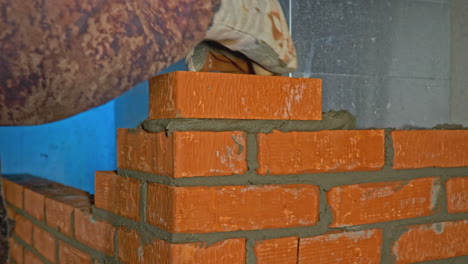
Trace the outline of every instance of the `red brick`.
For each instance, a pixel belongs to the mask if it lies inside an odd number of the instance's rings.
[[[179,72],[175,72],[155,77],[150,80],[150,102],[149,119],[174,118],[215,118],[238,119],[276,119],[299,120],[321,120],[322,112],[321,86],[322,82],[318,79],[282,77],[211,73]]]
[[[303,184],[291,185],[238,186],[188,187],[174,187],[152,183],[148,187],[148,196],[147,221],[151,224],[172,232],[200,233],[245,230],[291,227],[310,226],[315,225],[318,220],[318,206],[319,192],[316,186]]]
[[[23,246],[16,241],[16,240],[12,238],[12,239],[8,240],[10,241],[10,259],[13,259],[16,263],[17,264],[23,264]]]
[[[297,264],[298,242],[298,237],[288,237],[284,238],[281,238],[261,241],[256,243],[254,249],[257,260],[257,264]]]
[[[468,212],[468,177],[461,178],[453,178],[448,180],[446,184],[447,196],[447,207],[449,213],[459,213]]]
[[[14,209],[11,207],[7,205],[7,217],[11,219],[15,219],[16,215],[17,215]]]
[[[246,133],[235,131],[219,132],[201,132],[197,131],[179,132],[175,132],[168,136],[164,132],[160,133],[149,133],[142,130],[134,131],[130,132],[124,129],[118,129],[118,168],[136,170],[164,176],[168,176],[176,178],[200,176],[212,176],[223,175],[242,174],[247,171],[246,152]]]
[[[83,252],[69,245],[62,241],[60,241],[59,244],[59,258],[58,263],[61,264],[71,264],[69,263],[78,264],[86,264],[91,263],[91,259],[90,255]]]
[[[45,198],[44,196],[38,193],[32,191],[28,189],[24,189],[24,207],[26,212],[35,218],[41,221],[44,221],[44,213],[45,201],[44,203]]]
[[[56,240],[54,236],[46,231],[42,229],[37,226],[34,226],[33,231],[34,240],[33,245],[39,253],[52,263],[56,263]]]
[[[88,212],[75,209],[74,212],[75,237],[78,241],[87,245],[110,256],[113,254],[114,248],[114,233],[115,229],[110,223],[103,221],[99,221],[92,219],[91,214]]]
[[[25,249],[24,252],[24,263],[27,264],[44,264],[39,257],[30,251]]]
[[[337,130],[333,131],[307,132],[290,132],[286,133],[278,131],[268,134],[257,134],[258,146],[258,160],[259,164],[258,173],[263,175],[270,174],[274,175],[285,174],[294,174],[328,172],[353,171],[367,171],[380,170],[384,165],[384,130]]]
[[[409,227],[408,231],[403,234],[393,246],[393,254],[398,264],[419,262],[438,259],[442,259],[460,256],[464,255],[468,255],[468,220],[462,220],[464,221],[450,222],[446,222],[414,226]]]
[[[32,240],[33,226],[32,222],[23,216],[17,213],[15,221],[16,219],[15,234],[16,234],[23,240],[28,244],[32,244]]]
[[[376,264],[380,263],[381,254],[382,234],[381,230],[364,230],[366,231],[349,232],[330,234],[314,237],[304,238],[300,238],[299,245],[299,264],[311,263],[330,264],[346,264],[350,263],[363,264]]]
[[[6,180],[8,179],[3,178],[2,184],[4,189],[5,200],[10,203],[14,206],[18,208],[23,209],[23,199],[24,187],[12,181]]]
[[[56,229],[62,233],[70,237],[72,236],[72,220],[74,207],[71,206],[53,199],[45,198],[46,221],[47,225],[51,227]]]
[[[162,240],[156,239],[144,242],[140,235],[134,230],[128,230],[125,228],[119,228],[118,241],[119,249],[118,260],[124,263],[149,263],[172,264],[186,264],[193,263],[216,264],[220,263],[229,264],[245,263],[245,239],[230,239],[218,242],[208,246],[198,243],[174,244],[170,244]]]
[[[133,220],[139,221],[139,211],[140,189],[140,184],[138,180],[117,175],[114,171],[108,171],[104,172],[96,172],[95,177],[95,206]]]
[[[333,212],[334,220],[330,226],[334,227],[367,224],[431,215],[435,212],[435,205],[440,187],[440,183],[438,178],[426,178],[422,179],[418,179],[407,182],[403,181],[394,182],[376,183],[360,184],[345,186],[333,187],[327,194],[327,199]]]
[[[414,131],[394,131],[392,134],[394,152],[393,169],[410,169],[430,167],[461,167],[468,166],[468,130],[416,130]]]

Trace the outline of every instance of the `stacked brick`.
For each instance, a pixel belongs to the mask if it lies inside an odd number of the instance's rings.
[[[138,129],[118,129],[118,172],[96,172],[93,212],[67,205],[60,207],[63,217],[49,216],[51,203],[61,204],[66,196],[39,191],[14,179],[4,180],[7,203],[18,222],[12,245],[12,263],[33,263],[24,260],[34,257],[43,263],[209,263],[416,263],[435,260],[468,261],[468,130],[421,130],[401,131],[376,129],[360,130],[336,129],[321,118],[321,80],[206,73],[177,72],[153,78],[150,83],[150,116]],[[76,262],[64,261],[65,257],[74,258]],[[28,199],[40,205],[25,204]]]

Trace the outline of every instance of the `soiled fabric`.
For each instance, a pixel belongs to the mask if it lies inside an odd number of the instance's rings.
[[[188,51],[203,39],[212,19],[220,4],[220,0],[24,0],[0,0],[0,125],[32,125],[50,122],[62,119],[103,104],[116,97],[140,82],[146,80],[174,62],[184,57]]]

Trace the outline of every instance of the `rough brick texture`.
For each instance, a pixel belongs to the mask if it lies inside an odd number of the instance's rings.
[[[468,166],[468,130],[416,130],[414,131],[396,131],[392,132],[394,152],[393,169],[411,169],[429,167],[461,167]]]
[[[18,208],[22,209],[23,207],[23,199],[24,187],[12,181],[2,178],[2,185],[4,190],[4,194],[5,200],[13,205]]]
[[[23,240],[29,244],[33,243],[32,242],[33,225],[31,221],[25,217],[19,214],[17,214],[15,220],[16,220],[15,233]]]
[[[38,227],[39,226],[34,226],[33,230],[33,237],[34,235],[33,242],[34,240],[33,245],[39,253],[52,263],[56,263],[56,240],[54,236],[46,231]]]
[[[276,185],[254,186],[227,186],[205,187],[173,187],[157,184],[148,184],[148,193],[147,221],[151,224],[172,232],[179,232],[196,233],[262,229],[307,226],[315,225],[318,219],[318,187],[310,185]]]
[[[67,264],[71,263],[76,264],[87,264],[91,262],[91,257],[87,254],[67,244],[60,240],[59,245],[59,258],[58,263],[61,264]]]
[[[299,239],[298,237],[288,237],[284,238],[281,238],[261,241],[256,243],[254,248],[255,254],[257,260],[257,264],[297,264],[298,243]]]
[[[133,220],[139,221],[140,184],[138,180],[130,178],[118,176],[114,171],[107,171],[105,172],[96,172],[95,177],[95,206]]]
[[[118,259],[125,263],[150,263],[173,264],[205,263],[208,264],[245,264],[245,239],[230,239],[218,242],[208,246],[198,243],[170,244],[162,240],[154,239],[151,241],[143,241],[140,235],[134,230],[128,230],[121,227],[118,234],[118,240],[119,250]]]
[[[16,240],[12,238],[12,239],[8,240],[10,241],[10,259],[12,259],[18,264],[23,264],[23,246],[16,241]]]
[[[446,185],[447,195],[447,208],[450,213],[464,213],[468,212],[468,177],[461,178],[453,178],[447,181]]]
[[[349,232],[323,235],[321,236],[306,238],[301,238],[299,244],[299,264],[313,263],[328,264],[346,264],[350,263],[363,264],[375,264],[380,263],[381,248],[382,240],[382,234],[381,230],[364,230],[366,231]]]
[[[303,132],[292,132],[286,133],[278,131],[268,134],[260,134],[257,136],[258,140],[258,162],[259,164],[258,173],[263,175],[268,174],[276,175],[283,174],[293,174],[327,172],[352,171],[365,171],[378,170],[382,168],[384,164],[384,130],[379,130],[337,131]]]
[[[438,193],[440,189],[439,178],[426,178],[413,180],[406,182],[401,181],[397,182],[359,184],[332,188],[327,194],[327,198],[333,213],[334,219],[331,225],[333,227],[356,225],[381,222],[429,215],[434,213]]]
[[[398,240],[393,247],[393,254],[396,259],[396,263],[400,264],[407,263],[412,263],[431,260],[448,258],[465,255],[468,255],[468,220],[452,222],[444,222],[410,227],[408,231],[403,234]]]
[[[143,130],[131,131],[124,129],[118,129],[118,168],[137,170],[164,176],[168,176],[176,178],[200,176],[210,176],[240,174],[245,173],[247,169],[246,156],[246,134],[242,132],[231,131],[225,132],[175,132],[168,136],[164,132],[160,133],[148,133]]]
[[[273,77],[214,73],[175,72],[155,77],[150,80],[150,102],[149,119],[172,118],[216,118],[239,119],[276,119],[299,120],[320,120],[322,112],[321,99],[321,80],[316,79],[302,78]]]
[[[25,211],[35,218],[42,221],[44,220],[44,219],[45,197],[42,195],[38,193],[34,192],[29,189],[25,189],[24,194],[24,207]]]
[[[72,220],[74,207],[64,203],[57,201],[53,199],[46,198],[45,202],[46,212],[46,222],[49,226],[58,230],[68,236],[72,237]]]
[[[114,250],[114,236],[115,230],[113,226],[109,223],[104,221],[98,221],[93,219],[90,213],[76,209],[74,211],[75,237],[78,241],[87,245],[108,255],[112,255]]]
[[[24,249],[24,263],[27,264],[44,264],[44,263],[39,257],[29,250]]]

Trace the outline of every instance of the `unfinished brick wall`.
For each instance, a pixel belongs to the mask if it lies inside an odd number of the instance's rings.
[[[468,130],[419,130],[399,131],[388,129],[353,130],[353,118],[343,112],[332,112],[321,115],[321,80],[205,73],[178,72],[156,77],[150,81],[150,117],[136,129],[118,129],[118,171],[96,172],[94,201],[81,191],[36,178],[23,176],[9,177],[3,180],[9,213],[18,223],[12,240],[11,263],[227,263],[286,263],[414,263],[418,262],[437,263],[468,263]]]

